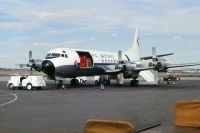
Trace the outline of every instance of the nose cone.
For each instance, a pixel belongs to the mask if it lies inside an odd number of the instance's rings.
[[[49,76],[54,76],[55,72],[55,68],[54,64],[50,61],[48,60],[44,60],[42,63],[42,68],[43,72]]]

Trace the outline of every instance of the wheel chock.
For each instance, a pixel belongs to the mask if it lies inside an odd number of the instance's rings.
[[[122,121],[117,121],[101,120],[91,119],[87,121],[84,129],[84,133],[136,133],[134,126],[131,123]]]
[[[182,126],[196,127],[200,127],[200,100],[198,99],[199,100],[187,101],[180,101],[175,104],[175,125]]]

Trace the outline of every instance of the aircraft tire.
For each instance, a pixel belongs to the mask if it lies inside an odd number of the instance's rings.
[[[132,87],[138,87],[139,85],[138,86],[139,81],[137,80],[131,80],[130,85]]]
[[[78,79],[72,79],[71,82],[71,86],[78,86],[79,84],[79,83]]]
[[[63,89],[65,89],[66,88],[64,84],[62,84],[60,88]]]

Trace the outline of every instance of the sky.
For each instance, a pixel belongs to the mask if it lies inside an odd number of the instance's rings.
[[[135,29],[138,28],[140,36],[140,50],[141,56],[147,56],[151,55],[151,49],[154,45],[160,54],[173,52],[176,54],[166,58],[175,64],[180,63],[200,62],[200,0],[33,0],[0,0],[0,67],[16,68],[16,64],[28,63],[28,51],[32,49],[34,58],[43,59],[49,50],[58,47],[65,47],[83,49],[88,49],[110,51],[127,50],[133,43]]]

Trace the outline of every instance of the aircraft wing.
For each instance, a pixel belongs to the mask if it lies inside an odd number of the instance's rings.
[[[146,67],[142,68],[135,68],[135,71],[139,71],[140,72],[141,71],[154,69],[154,67]]]
[[[104,73],[107,74],[117,74],[122,73],[125,71],[122,69],[106,69],[102,67],[104,69]],[[131,70],[127,70],[129,71],[133,71],[137,73],[141,72],[141,71],[154,69],[154,67],[138,67]]]
[[[172,55],[175,53],[167,53],[169,54],[164,54],[158,55],[155,57],[162,57]],[[153,56],[148,56],[144,57],[141,57],[141,60],[148,60],[153,58]]]
[[[195,66],[200,65],[200,63],[187,63],[183,64],[171,64],[166,66],[166,68],[170,68],[181,67],[191,66]]]
[[[122,70],[120,69],[108,69],[104,67],[100,66],[102,67],[98,67],[103,70],[104,74],[109,74],[107,75],[112,74],[118,74],[122,72]]]
[[[114,69],[110,70],[105,70],[103,71],[107,74],[117,74],[122,72],[122,70],[120,69]]]

